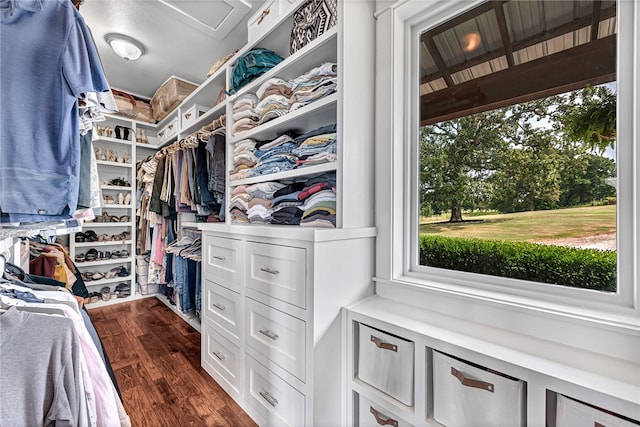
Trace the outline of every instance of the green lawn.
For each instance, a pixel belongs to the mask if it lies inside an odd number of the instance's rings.
[[[616,205],[584,207],[506,214],[494,214],[482,216],[467,216],[463,215],[463,219],[483,220],[479,222],[472,222],[455,224],[441,223],[448,220],[448,216],[441,216],[422,218],[420,225],[420,234],[428,234],[441,235],[451,237],[471,237],[512,241],[535,241],[539,240],[589,236],[616,231]]]

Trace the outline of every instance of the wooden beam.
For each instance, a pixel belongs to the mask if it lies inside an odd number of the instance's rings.
[[[451,87],[455,85],[452,79],[447,66],[438,49],[434,42],[433,38],[428,35],[423,37],[422,38],[424,43],[438,69],[440,74],[445,81],[448,86]]]
[[[534,35],[512,44],[512,52],[520,50],[551,39],[556,37],[591,25],[592,21],[592,15],[588,15],[539,34]],[[504,55],[504,48],[498,48],[465,62],[448,67],[449,74],[452,74],[482,63],[498,58]],[[616,5],[601,10],[600,17],[600,21],[606,20],[616,15]],[[421,77],[421,83],[425,83],[436,79],[442,77],[439,71],[431,74]]]
[[[616,79],[616,36],[612,35],[589,43],[494,73],[445,89],[421,96],[421,125],[427,125],[505,106],[532,100],[582,88],[588,84],[602,84]]]
[[[594,0],[593,3],[591,26],[590,41],[597,40],[600,20],[600,16],[602,7],[602,0]]]
[[[496,1],[493,2],[494,10],[497,20],[500,32],[505,55],[509,67],[515,66],[515,64],[513,56],[512,45],[509,34],[505,15],[502,2]]]

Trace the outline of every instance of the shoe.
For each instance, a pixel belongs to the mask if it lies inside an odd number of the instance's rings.
[[[107,301],[111,299],[111,290],[108,286],[104,286],[106,287],[101,288],[100,293],[103,300],[103,301]]]
[[[103,197],[105,204],[114,204],[114,200],[113,196],[109,195],[106,195]]]
[[[123,139],[122,136],[122,127],[120,126],[115,126],[115,134],[117,139]]]
[[[122,163],[129,163],[130,159],[130,155],[128,151],[127,153],[126,150],[123,154],[122,159]]]
[[[144,144],[148,144],[149,143],[148,139],[146,135],[146,131],[144,129],[140,128],[140,142]]]
[[[129,193],[128,192],[124,199],[124,203],[125,205],[129,205],[131,201],[131,194]]]
[[[119,193],[118,196],[118,203],[119,205],[123,205],[124,203],[124,197],[123,193]]]
[[[85,233],[81,232],[77,232],[79,233],[75,233],[75,242],[77,243],[81,243],[86,241]]]

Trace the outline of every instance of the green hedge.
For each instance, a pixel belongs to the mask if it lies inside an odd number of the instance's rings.
[[[612,292],[616,292],[616,251],[602,251],[594,249],[582,249],[522,242],[445,237],[429,235],[420,235],[420,265],[545,283]]]

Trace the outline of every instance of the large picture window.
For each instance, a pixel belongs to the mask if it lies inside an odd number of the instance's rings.
[[[604,0],[489,1],[419,33],[419,126],[417,146],[417,201],[418,264],[422,266],[612,293],[618,292],[618,249],[617,72],[617,33],[616,2]]]

